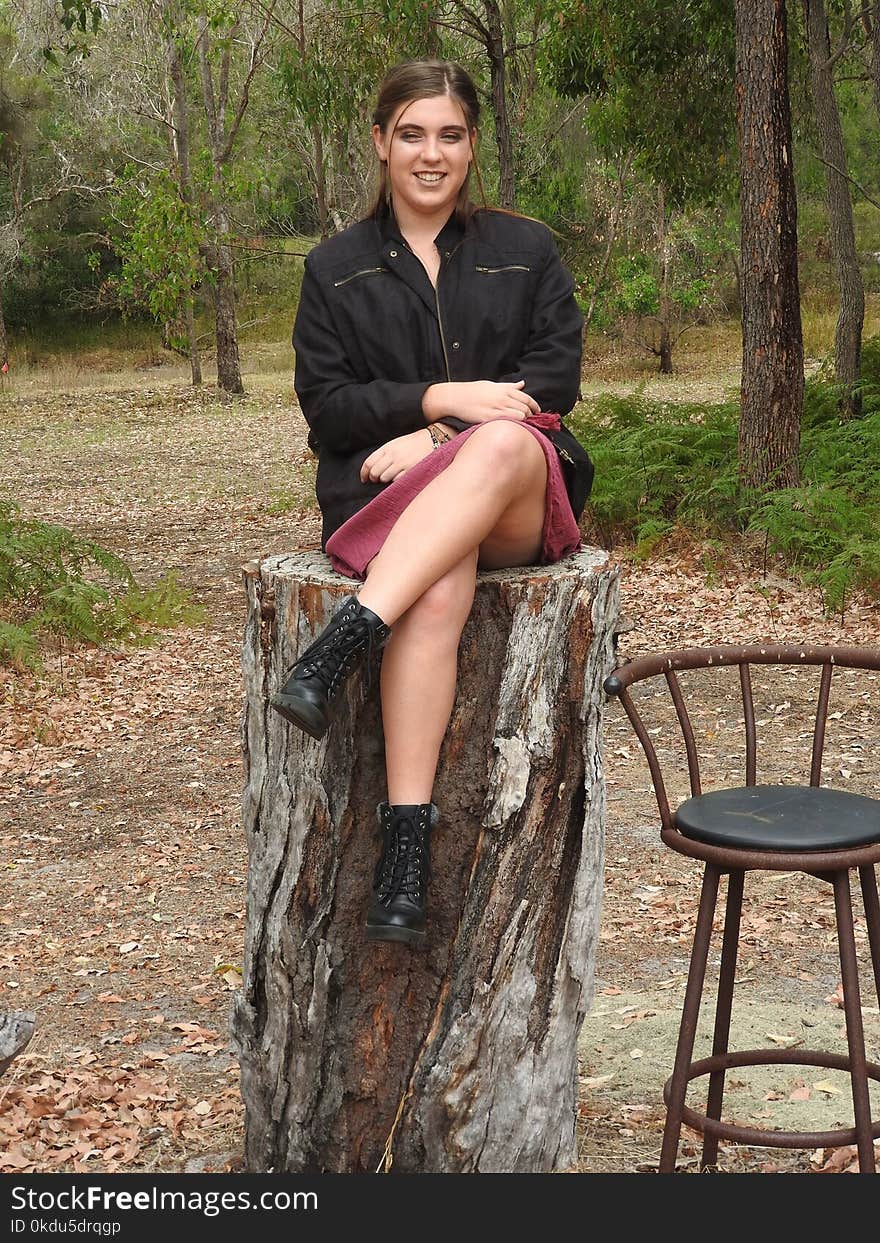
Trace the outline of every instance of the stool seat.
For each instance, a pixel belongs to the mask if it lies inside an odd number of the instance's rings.
[[[880,800],[836,789],[821,787],[789,785],[756,785],[715,790],[688,799],[673,814],[674,826],[685,836],[710,845],[769,851],[818,851],[848,849],[880,842]]]
[[[859,1172],[876,1171],[874,1140],[880,1136],[880,1120],[873,1119],[870,1082],[880,1083],[880,1063],[867,1061],[850,874],[857,871],[875,988],[880,1000],[880,897],[874,868],[880,854],[880,799],[820,786],[833,676],[840,669],[880,672],[880,648],[761,645],[685,649],[649,654],[619,666],[605,681],[606,692],[619,698],[645,752],[660,815],[662,841],[673,850],[705,862],[673,1070],[664,1088],[667,1114],[658,1168],[660,1173],[674,1173],[683,1123],[703,1134],[700,1169],[716,1169],[720,1142],[790,1148],[857,1146]],[[832,887],[847,1053],[802,1048],[730,1050],[729,1043],[746,873],[801,874]],[[786,1131],[741,1125],[722,1118],[727,1070],[757,1065],[801,1065],[825,1067],[850,1073],[854,1126],[824,1131]],[[753,692],[753,669],[776,664],[791,674],[804,665],[821,668],[813,727],[808,784],[758,784],[758,727],[772,721],[770,745],[778,748],[779,723],[770,714],[759,720]],[[699,765],[702,756],[678,674],[701,671],[700,687],[714,671],[738,670],[744,732],[745,785],[704,791]],[[672,812],[659,758],[650,735],[665,730],[662,698],[649,692],[640,700],[653,714],[659,728],[649,730],[629,687],[663,677],[684,743],[691,797]],[[693,1058],[721,877],[727,880],[711,1057]],[[687,1106],[688,1085],[705,1076],[709,1077],[704,1111]],[[765,683],[760,688],[766,695],[779,693]],[[865,698],[875,702],[873,687]]]

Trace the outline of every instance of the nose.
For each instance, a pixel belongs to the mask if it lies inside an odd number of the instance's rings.
[[[427,161],[435,161],[439,159],[441,155],[439,139],[438,136],[426,135],[421,153],[423,158]]]

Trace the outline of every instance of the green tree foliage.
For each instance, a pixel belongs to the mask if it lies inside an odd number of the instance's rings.
[[[208,275],[202,256],[206,232],[195,210],[181,200],[178,188],[169,172],[162,170],[146,178],[134,165],[128,165],[114,186],[109,201],[116,250],[121,262],[121,271],[111,282],[126,315],[148,311],[157,321],[166,322],[177,319],[193,289]]]
[[[733,90],[734,49],[732,0],[649,0],[635,11],[625,0],[562,0],[544,47],[546,71],[555,90],[566,97],[587,96],[593,101],[588,112],[588,126],[597,148],[610,158],[622,151],[634,152],[636,167],[664,188],[667,203],[673,207],[715,196],[733,177]]]

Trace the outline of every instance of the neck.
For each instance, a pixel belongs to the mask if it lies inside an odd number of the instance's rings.
[[[403,204],[400,210],[392,201],[392,206],[399,229],[407,240],[419,243],[431,243],[441,231],[452,213],[447,209],[429,216],[408,211]]]

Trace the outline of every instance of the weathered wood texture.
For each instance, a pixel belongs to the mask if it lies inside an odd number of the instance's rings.
[[[555,566],[482,574],[461,645],[458,691],[433,796],[442,816],[433,840],[428,945],[423,949],[364,941],[363,927],[379,845],[375,808],[385,794],[377,669],[349,681],[339,715],[320,744],[291,728],[266,703],[284,672],[325,623],[353,583],[332,573],[319,552],[277,557],[245,570],[249,605],[243,660],[245,683],[243,815],[250,851],[244,980],[233,1017],[246,1109],[246,1163],[253,1171],[549,1171],[567,1168],[575,1161],[576,1042],[590,997],[602,888],[604,796],[600,738],[603,678],[611,667],[618,575],[598,550],[587,549]]]
[[[803,353],[797,254],[797,204],[793,170],[788,75],[788,49],[785,0],[736,0],[736,92],[741,208],[741,280],[743,353],[739,442],[739,472],[745,485],[761,488],[795,486],[799,480],[798,455],[804,386]]]
[[[0,1074],[4,1073],[12,1062],[24,1049],[32,1038],[35,1028],[35,1013],[26,1011],[13,1011],[9,1012],[0,1012]]]

